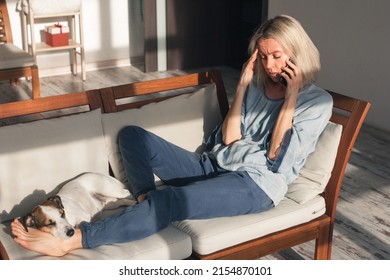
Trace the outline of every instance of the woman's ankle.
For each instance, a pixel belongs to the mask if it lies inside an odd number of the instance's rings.
[[[137,202],[140,203],[141,203],[145,200],[146,194],[142,194],[137,197]]]

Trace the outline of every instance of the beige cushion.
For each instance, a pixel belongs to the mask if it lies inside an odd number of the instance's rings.
[[[201,220],[187,220],[179,222],[175,222],[174,225],[191,236],[193,250],[198,253],[204,255],[254,239],[302,223],[307,222],[325,213],[325,202],[322,196],[317,196],[304,204],[299,204],[294,201],[287,198],[283,199],[278,206],[268,211],[255,214],[251,214],[233,217],[229,217]]]
[[[90,112],[58,118],[37,121],[29,123],[0,127],[0,222],[24,215],[38,203],[45,199],[57,185],[79,174],[87,171],[108,174],[108,161],[101,124],[101,113],[99,109]]]
[[[135,259],[142,260],[151,259],[155,260],[160,259],[184,259],[190,256],[192,252],[191,244],[191,240],[189,236],[172,226],[168,227],[158,233],[141,240],[121,244],[105,245],[92,249],[76,250],[65,256],[58,259],[67,260],[65,259],[73,260],[82,259],[97,260],[101,259],[110,260],[122,260]],[[45,256],[25,249],[15,243],[10,234],[9,228],[10,228],[9,222],[0,225],[0,241],[8,253],[8,257],[12,260],[38,260],[53,259],[53,257]]]
[[[139,109],[131,109],[115,113],[107,114],[103,114],[103,129],[107,146],[110,164],[116,178],[126,183],[127,181],[122,164],[122,160],[118,149],[117,138],[118,132],[124,127],[128,125],[138,125],[187,150],[194,151],[202,149],[202,144],[215,127],[222,119],[220,114],[215,85],[211,84],[192,93],[180,95],[161,102],[146,105]]]
[[[300,175],[289,187],[286,196],[291,199],[292,199],[298,203],[305,203],[317,195],[323,193],[331,175],[337,153],[339,143],[342,131],[342,126],[331,122],[329,122],[319,138],[314,152],[308,157],[304,166],[300,171]]]
[[[0,70],[3,69],[7,69],[23,67],[32,66],[34,65],[34,61],[33,56],[27,53],[21,49],[12,44],[0,44]]]

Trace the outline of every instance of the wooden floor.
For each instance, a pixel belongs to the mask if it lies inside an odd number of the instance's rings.
[[[336,218],[332,256],[333,259],[362,259],[366,260],[381,259],[390,259],[390,133],[375,128],[364,124],[352,153],[348,166],[341,191]],[[86,82],[72,75],[65,75],[41,78],[41,97],[87,90],[170,76],[182,75],[189,72],[177,71],[143,73],[142,67],[132,67],[114,68],[88,72]],[[0,103],[16,101],[31,98],[30,82],[23,81],[15,86],[3,81],[0,85]],[[309,242],[264,258],[265,259],[311,259],[313,255],[313,243]],[[231,100],[239,75],[239,71],[226,67],[219,67],[222,73],[226,89]]]

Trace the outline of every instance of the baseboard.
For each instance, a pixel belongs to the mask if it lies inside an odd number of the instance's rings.
[[[143,57],[133,57],[129,59],[108,60],[104,61],[90,62],[85,64],[86,72],[91,71],[107,68],[121,67],[130,66],[137,64],[143,63]],[[47,77],[54,76],[58,75],[71,74],[70,66],[60,66],[62,67],[44,68],[39,68],[39,77]],[[81,67],[78,63],[77,75],[81,74]]]

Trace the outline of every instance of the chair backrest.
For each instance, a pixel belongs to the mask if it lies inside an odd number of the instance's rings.
[[[346,167],[355,142],[361,127],[364,121],[370,107],[371,106],[369,102],[343,95],[331,91],[327,91],[332,95],[334,104],[334,110],[331,119],[332,122],[340,124],[343,126],[343,130],[340,141],[337,155],[334,167],[333,166],[332,174],[325,191],[326,208],[326,213],[334,220],[336,213],[336,207]]]
[[[146,81],[100,89],[102,96],[104,111],[108,113],[120,111],[127,109],[140,107],[148,103],[161,101],[172,97],[178,94],[181,89],[186,89],[181,93],[191,93],[197,87],[211,83],[215,83],[217,91],[217,96],[220,108],[220,113],[223,118],[226,116],[229,109],[229,106],[224,85],[221,74],[218,70],[212,70],[203,72],[173,77],[159,79],[150,81]],[[141,100],[137,102],[131,101],[128,103],[117,104],[119,100],[133,97],[138,97],[149,94],[160,93],[165,91],[165,96]],[[168,94],[169,92],[173,94]]]
[[[60,116],[71,115],[73,114],[96,109],[103,108],[100,96],[99,90],[90,90],[88,91],[71,93],[46,97],[30,100],[19,101],[0,104],[0,126],[18,123],[23,123],[41,119],[51,118]]]
[[[4,0],[0,0],[0,44],[9,43],[13,43],[13,40],[12,35],[10,22],[7,8],[6,1]]]
[[[221,117],[225,117],[228,111],[229,107],[223,82],[221,75],[218,71],[208,71],[206,72],[196,73],[177,77],[141,82],[120,86],[111,87],[98,90],[94,90],[46,97],[34,100],[27,100],[0,104],[0,125],[6,125],[15,123],[26,122],[37,119],[45,118],[41,113],[52,112],[50,118],[54,115],[61,115],[68,113],[73,114],[72,110],[63,112],[60,110],[88,105],[90,111],[99,107],[106,113],[120,111],[125,109],[139,107],[149,103],[164,100],[173,96],[167,96],[151,98],[137,102],[132,102],[127,104],[117,105],[116,102],[119,99],[148,94],[155,92],[167,91],[189,87],[194,87],[204,85],[212,82],[216,84],[218,99],[220,106]]]

